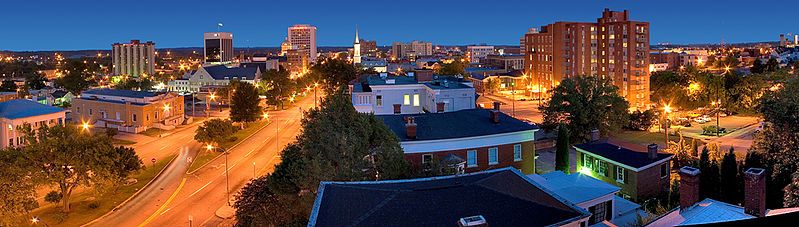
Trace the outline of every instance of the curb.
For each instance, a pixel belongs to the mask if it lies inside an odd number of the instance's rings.
[[[240,144],[247,140],[268,126],[271,125],[271,121],[260,128],[237,143],[226,149],[228,151],[236,147]],[[219,158],[223,156],[221,155],[217,155],[217,156],[213,158],[193,171],[191,171],[187,170],[186,174],[192,174],[198,171],[203,168],[207,165]],[[191,169],[191,166],[189,166],[189,169]]]
[[[143,189],[147,187],[159,177],[166,169],[170,164],[176,160],[179,155],[175,155],[153,178],[146,184],[143,186],[132,195],[125,200],[123,201],[108,212],[101,216],[87,223],[81,225],[81,227],[89,226],[90,225],[109,215],[119,208],[124,205],[138,195]]]

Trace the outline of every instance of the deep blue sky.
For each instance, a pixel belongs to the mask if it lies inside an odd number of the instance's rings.
[[[556,21],[595,21],[605,7],[615,10],[631,10],[631,19],[651,22],[651,42],[692,43],[719,43],[722,38],[727,42],[776,41],[779,33],[799,33],[797,0],[740,0],[708,1],[702,0],[626,1],[550,0],[476,1],[470,0],[448,1],[422,0],[383,1],[375,0],[335,0],[319,1],[315,0],[201,1],[144,0],[134,1],[98,1],[80,0],[64,1],[10,0],[0,3],[0,19],[3,23],[0,34],[0,50],[56,50],[109,49],[112,43],[138,39],[155,41],[157,48],[202,46],[202,32],[216,31],[216,23],[221,20],[225,26],[222,30],[234,32],[235,47],[258,46],[278,46],[285,36],[287,26],[298,23],[309,23],[318,27],[318,45],[323,46],[342,46],[351,44],[357,23],[362,38],[377,40],[379,45],[387,45],[395,41],[426,40],[438,44],[468,44],[481,43],[518,45],[519,38],[529,27],[537,27]]]

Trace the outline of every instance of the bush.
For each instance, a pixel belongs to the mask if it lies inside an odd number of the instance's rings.
[[[650,129],[654,123],[655,119],[655,115],[654,111],[650,109],[650,110],[643,111],[637,110],[629,114],[629,122],[626,128],[633,130],[646,131]]]
[[[47,193],[44,199],[47,202],[55,204],[60,202],[63,197],[63,196],[60,192],[56,191],[49,191],[51,192]]]
[[[88,207],[90,209],[95,209],[99,207],[99,203],[95,201],[94,201],[90,203],[89,202]]]

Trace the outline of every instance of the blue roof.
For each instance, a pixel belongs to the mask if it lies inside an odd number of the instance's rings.
[[[428,140],[433,140],[482,136],[531,130],[535,130],[539,128],[538,126],[519,120],[500,112],[499,115],[500,121],[496,124],[490,121],[490,114],[491,110],[483,109],[466,109],[457,111],[440,113],[407,114],[395,115],[376,115],[377,118],[382,119],[385,124],[390,128],[401,141]],[[413,116],[417,127],[417,132],[416,139],[412,139],[408,138],[406,133],[405,118]]]
[[[659,152],[656,158],[650,159],[646,151],[636,151],[605,142],[596,142],[594,143],[587,143],[574,145],[574,147],[578,148],[592,154],[598,155],[607,159],[635,168],[640,168],[665,159],[669,159],[674,155]]]
[[[116,89],[102,88],[100,89],[95,89],[87,90],[82,92],[82,96],[89,95],[98,95],[115,96],[119,97],[140,98],[154,97],[160,94],[159,93],[146,91],[138,91],[128,90]]]
[[[254,80],[258,69],[258,67],[228,67],[224,65],[217,65],[213,66],[202,67],[209,73],[209,75],[217,80],[226,80],[225,76],[229,78],[226,79],[231,79],[235,77],[242,80],[246,80],[244,78],[247,80]]]
[[[60,108],[46,105],[36,102],[28,100],[22,99],[16,99],[4,102],[0,102],[0,118],[15,119],[42,115],[55,113],[59,112],[66,111]]]
[[[587,201],[618,192],[621,188],[596,179],[592,177],[578,173],[566,174],[560,171],[555,171],[540,175],[534,174],[527,175],[533,180],[541,184],[558,195],[575,204]]]

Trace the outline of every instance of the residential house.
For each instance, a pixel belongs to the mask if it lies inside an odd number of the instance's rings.
[[[215,65],[202,67],[195,71],[188,73],[184,78],[175,80],[168,82],[168,90],[171,91],[186,93],[194,93],[199,92],[201,87],[210,85],[215,86],[227,86],[232,80],[236,80],[254,84],[261,78],[261,67],[267,67],[259,64],[244,64],[238,67],[231,67],[224,65]]]
[[[590,214],[521,174],[518,170],[511,168],[502,168],[476,173],[439,177],[410,179],[355,182],[321,182],[309,221],[308,226],[574,226],[585,226]]]
[[[499,111],[499,104],[495,102],[495,109],[491,110],[483,109],[466,109],[448,112],[439,111],[435,113],[384,115],[377,115],[396,135],[405,153],[405,158],[416,168],[421,168],[427,171],[454,172],[459,173],[481,171],[506,167],[513,167],[520,170],[526,174],[535,173],[535,143],[534,133],[539,130],[538,126],[511,117]],[[430,169],[437,166],[442,169]]]
[[[370,75],[363,77],[358,81],[353,81],[350,85],[350,90],[354,107],[360,112],[367,113],[373,113],[377,115],[392,114],[414,114],[437,111],[437,105],[443,105],[444,111],[448,112],[475,108],[475,93],[473,88],[464,83],[460,78],[441,76],[431,81],[419,81],[413,72],[408,72],[408,76],[399,76],[382,73],[378,75]]]
[[[626,148],[606,142],[595,142],[573,145],[576,152],[578,171],[621,188],[620,194],[623,198],[635,201],[643,201],[652,198],[669,189],[670,183],[670,161],[674,155],[658,152],[657,144],[652,144],[647,147],[647,151],[643,152]]]

